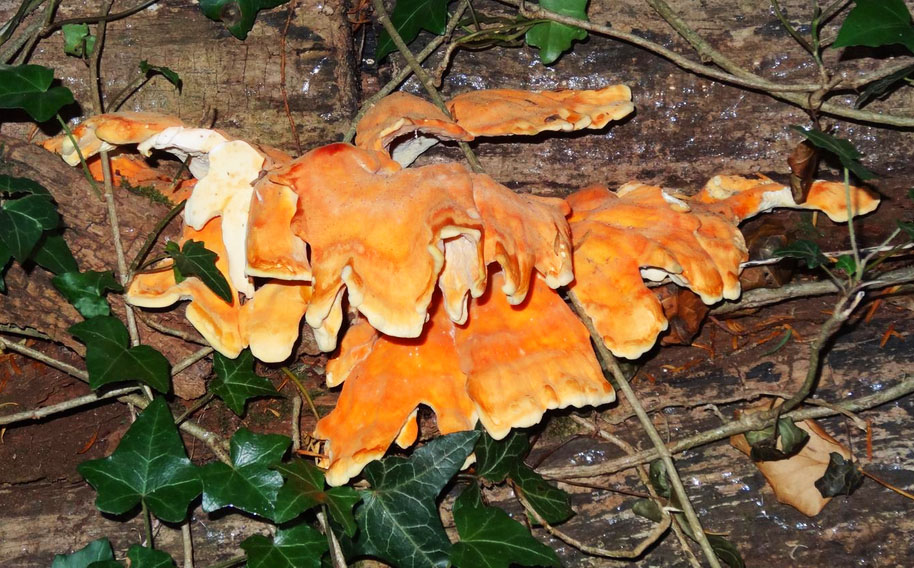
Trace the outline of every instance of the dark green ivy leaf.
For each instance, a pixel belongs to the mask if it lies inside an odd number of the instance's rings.
[[[199,5],[204,14],[210,19],[222,22],[234,37],[240,40],[244,40],[253,27],[257,15],[259,11],[276,7],[289,1],[287,0],[200,0]]]
[[[750,458],[754,461],[775,461],[787,459],[797,454],[809,440],[809,434],[795,425],[792,420],[785,418],[779,418],[777,422],[777,437],[773,425],[762,430],[746,432],[745,436],[751,447]]]
[[[73,94],[67,87],[50,87],[54,79],[52,69],[37,65],[22,65],[16,66],[0,65],[0,108],[4,109],[17,108],[24,109],[36,122],[44,122],[54,117],[61,108],[74,102]]]
[[[894,87],[901,84],[903,80],[914,72],[914,65],[910,65],[899,70],[887,76],[868,84],[858,96],[854,104],[854,109],[860,109],[872,100],[881,96],[887,93]]]
[[[164,66],[150,65],[147,60],[142,60],[139,65],[140,72],[148,76],[157,74],[161,75],[172,84],[176,87],[179,92],[180,92],[183,86],[183,82],[178,73],[168,67]]]
[[[6,268],[12,259],[12,256],[9,250],[4,243],[0,240],[0,293],[4,293],[7,291],[4,276]]]
[[[835,265],[836,268],[844,272],[848,276],[852,275],[856,273],[856,263],[854,259],[851,255],[844,254],[844,255],[839,256]]]
[[[74,272],[78,271],[78,265],[62,235],[58,233],[45,233],[43,237],[36,246],[31,255],[31,260],[40,266],[55,274],[60,274],[66,272]]]
[[[210,391],[219,396],[232,411],[239,416],[244,413],[246,401],[250,398],[261,396],[278,396],[278,392],[269,380],[256,374],[254,370],[254,357],[249,349],[245,349],[236,359],[231,359],[218,353],[214,354],[213,367],[217,377],[210,385]]]
[[[45,231],[57,228],[60,221],[55,205],[48,198],[38,195],[29,195],[5,202],[0,208],[0,240],[7,248],[15,259],[22,263],[28,260]]]
[[[96,41],[96,36],[91,35],[89,29],[88,24],[83,23],[81,24],[66,24],[61,27],[64,40],[64,52],[68,55],[79,57],[88,57],[93,52]]]
[[[522,465],[525,457],[529,451],[529,444],[526,434],[513,429],[508,436],[501,440],[496,441],[483,430],[475,449],[477,475],[495,483],[501,483],[517,465]]]
[[[51,568],[87,568],[94,562],[109,560],[113,560],[114,557],[110,542],[107,538],[102,538],[91,542],[81,549],[67,555],[59,554],[55,556]]]
[[[95,271],[77,272],[61,273],[52,279],[52,284],[80,313],[84,318],[88,319],[98,316],[110,316],[110,307],[104,295],[107,290],[120,292],[124,289],[115,279],[111,271],[99,272]]]
[[[904,0],[856,0],[855,6],[848,15],[832,44],[833,48],[852,46],[880,47],[885,45],[902,44],[914,53],[914,28],[911,21],[911,15],[906,6]]]
[[[91,388],[97,389],[106,384],[131,380],[138,380],[163,393],[167,393],[170,386],[170,363],[160,352],[147,345],[130,346],[128,330],[118,318],[111,316],[97,316],[72,326],[68,330],[88,347],[85,359]]]
[[[203,485],[203,496],[202,507],[205,512],[212,512],[227,506],[231,506],[249,513],[272,519],[278,492],[283,483],[282,475],[268,468],[279,463],[291,443],[291,439],[285,436],[270,434],[256,434],[245,428],[241,428],[233,435],[230,444],[231,465],[220,462],[210,463],[200,468]]]
[[[836,452],[831,452],[828,466],[822,478],[815,482],[815,486],[823,497],[829,498],[839,495],[849,495],[863,484],[863,475],[855,462],[851,459],[846,460],[842,455]]]
[[[465,489],[455,502],[453,509],[454,521],[461,540],[452,547],[450,554],[451,563],[460,568],[508,568],[513,565],[528,566],[560,566],[559,559],[552,549],[535,539],[524,525],[512,519],[502,509],[485,506],[482,502],[478,486],[474,483]]]
[[[163,551],[145,547],[138,544],[134,544],[129,549],[127,555],[130,568],[174,568],[175,564],[171,556],[167,553]]]
[[[50,192],[40,184],[31,179],[14,177],[0,173],[0,194],[9,197],[13,197],[20,194],[31,195],[37,195],[51,198]]]
[[[167,522],[182,522],[186,517],[189,503],[200,494],[202,487],[199,470],[188,459],[172,415],[164,399],[157,398],[137,417],[110,457],[84,462],[78,466],[78,471],[97,491],[96,507],[101,511],[113,514],[125,514],[143,501],[154,515]]]
[[[708,540],[717,557],[722,561],[730,568],[745,568],[745,564],[737,548],[727,539],[719,535],[705,534]]]
[[[523,465],[519,465],[511,472],[510,477],[536,512],[550,525],[560,523],[571,517],[574,513],[570,505],[569,496],[566,492],[549,483],[533,470]]]
[[[102,560],[104,561],[99,561],[89,564],[88,568],[124,568],[124,566],[120,563],[115,560]]]
[[[397,0],[396,4],[390,15],[391,22],[405,43],[410,44],[418,35],[421,29],[441,36],[446,31],[447,9],[448,0]],[[375,59],[379,62],[387,55],[397,49],[385,28],[381,30],[379,37],[375,55]]]
[[[235,294],[224,276],[216,266],[217,254],[205,248],[204,243],[200,241],[187,240],[180,249],[175,242],[166,243],[165,250],[166,255],[173,259],[177,282],[189,277],[197,277],[212,291],[229,304],[233,303]]]
[[[799,240],[788,244],[787,246],[778,249],[773,252],[774,256],[797,258],[803,260],[808,268],[812,269],[823,265],[827,263],[827,259],[821,251],[820,247],[816,243],[806,240]]]
[[[903,222],[905,221],[897,221],[899,229],[900,229],[906,233],[909,239],[914,240],[914,222]],[[0,263],[2,263],[2,258],[0,258]]]
[[[360,533],[354,544],[358,553],[377,557],[401,568],[445,568],[448,564],[448,551],[451,546],[440,520],[435,501],[444,486],[454,476],[473,450],[479,431],[466,431],[439,437],[413,452],[410,458],[392,456],[366,465],[363,474],[372,487],[362,493],[363,502],[356,510],[356,520]]]
[[[831,153],[838,157],[843,167],[852,172],[855,176],[861,180],[873,179],[876,175],[864,168],[858,160],[863,156],[853,145],[850,141],[832,136],[816,129],[806,129],[800,126],[792,125],[791,128],[801,134],[814,145]]]
[[[241,546],[247,556],[247,567],[252,568],[319,568],[321,564],[321,558],[328,549],[327,539],[321,533],[306,525],[302,524],[288,530],[278,530],[274,538],[268,538],[262,535],[253,535],[242,541]]]
[[[342,526],[347,536],[353,537],[357,527],[352,510],[361,498],[355,489],[343,486],[326,489],[324,473],[313,464],[302,460],[295,460],[287,464],[280,464],[273,468],[285,477],[286,481],[279,492],[276,501],[274,520],[278,523],[283,523],[293,519],[305,511],[320,505],[326,505],[331,517]]]
[[[554,22],[544,22],[535,25],[527,31],[525,38],[527,45],[540,48],[540,60],[544,65],[548,65],[556,61],[563,52],[570,50],[573,41],[586,39],[587,31],[581,28]],[[546,10],[585,21],[588,20],[586,12],[588,0],[540,0],[539,6]]]

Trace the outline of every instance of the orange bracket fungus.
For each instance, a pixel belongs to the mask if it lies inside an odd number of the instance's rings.
[[[470,429],[479,422],[496,439],[515,428],[535,425],[548,409],[606,404],[616,398],[594,355],[587,330],[555,289],[567,287],[579,300],[608,348],[619,357],[637,358],[652,347],[668,324],[659,301],[644,282],[668,279],[695,292],[707,304],[740,296],[739,267],[748,257],[738,222],[778,206],[822,210],[834,220],[847,219],[843,185],[815,182],[805,203],[795,204],[789,188],[763,177],[716,176],[694,197],[632,181],[614,192],[596,185],[560,199],[517,194],[490,177],[454,163],[407,167],[438,140],[472,140],[477,137],[600,128],[633,112],[629,88],[617,84],[592,91],[529,92],[503,89],[465,93],[446,103],[452,117],[420,98],[400,92],[383,99],[359,121],[355,145],[337,143],[317,148],[294,160],[279,151],[237,140],[214,130],[187,128],[174,118],[123,112],[91,118],[75,130],[84,155],[134,143],[142,154],[161,149],[186,161],[197,182],[186,204],[182,241],[197,240],[218,255],[217,266],[233,288],[231,301],[223,300],[193,276],[177,282],[167,260],[136,276],[128,288],[127,301],[140,307],[165,307],[187,298],[187,318],[221,354],[234,358],[247,346],[263,362],[279,362],[291,357],[303,317],[323,351],[336,351],[327,366],[328,386],[343,386],[336,408],[318,422],[314,436],[326,442],[322,464],[332,485],[345,483],[395,443],[406,448],[418,438],[417,408],[423,404],[434,411],[441,434]],[[879,202],[862,189],[852,188],[853,214],[869,213]],[[45,144],[73,164],[74,147],[59,137]],[[347,314],[346,301],[353,320],[337,345]]]

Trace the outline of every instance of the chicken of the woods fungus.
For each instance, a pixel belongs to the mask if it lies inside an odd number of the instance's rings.
[[[133,144],[143,156],[160,149],[184,160],[197,181],[185,206],[182,242],[196,239],[218,255],[217,265],[236,293],[228,303],[192,276],[177,283],[167,261],[132,279],[126,300],[135,306],[160,308],[188,299],[187,318],[220,353],[233,358],[248,346],[261,362],[281,362],[292,356],[303,317],[323,351],[336,351],[327,364],[328,386],[343,385],[336,408],[318,422],[314,435],[325,442],[321,464],[331,485],[344,484],[395,443],[405,449],[418,438],[417,408],[422,404],[434,410],[439,433],[472,429],[478,422],[497,440],[514,428],[536,425],[548,409],[605,404],[616,399],[596,360],[587,330],[556,290],[562,288],[575,295],[608,349],[617,356],[636,359],[652,347],[668,324],[658,298],[644,282],[668,280],[694,291],[707,305],[740,296],[739,268],[748,255],[738,222],[777,207],[817,209],[837,221],[848,219],[843,183],[814,182],[804,203],[795,203],[790,188],[763,177],[715,176],[695,196],[631,181],[615,191],[595,185],[560,199],[517,194],[488,176],[456,163],[408,167],[421,153],[440,141],[602,128],[634,111],[628,87],[616,84],[599,90],[538,92],[503,89],[466,92],[446,103],[451,116],[412,94],[398,93],[381,100],[359,121],[355,145],[339,143],[317,148],[294,160],[277,150],[235,139],[219,131],[187,127],[175,118],[145,113],[117,113],[90,118],[74,130],[83,157]],[[853,214],[872,212],[879,201],[862,189],[852,188]],[[80,160],[72,143],[59,136],[44,145],[72,164]],[[339,342],[347,313],[352,322]]]

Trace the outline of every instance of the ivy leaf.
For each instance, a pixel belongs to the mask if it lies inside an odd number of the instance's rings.
[[[110,316],[110,307],[105,297],[106,290],[120,292],[124,289],[115,279],[111,271],[100,272],[96,271],[79,272],[75,271],[57,275],[51,281],[54,286],[80,313],[84,318],[88,319],[98,316]]]
[[[730,568],[745,568],[745,563],[736,547],[727,539],[719,535],[706,534],[706,537],[717,557],[722,561]]]
[[[6,293],[7,289],[4,277],[5,270],[12,258],[12,256],[8,248],[0,240],[0,293]]]
[[[254,357],[249,349],[245,349],[236,359],[231,359],[218,353],[214,354],[213,367],[217,377],[210,385],[210,390],[222,399],[229,408],[236,414],[240,416],[244,413],[246,402],[249,398],[261,396],[279,396],[278,392],[269,380],[256,374],[254,370]]]
[[[861,180],[873,179],[875,175],[860,164],[859,159],[863,156],[853,145],[850,141],[832,136],[816,129],[807,129],[793,124],[790,128],[800,133],[814,145],[831,153],[838,157],[843,167],[852,172],[855,176]]]
[[[779,418],[776,425],[777,433],[775,437],[775,425],[761,430],[746,432],[745,436],[751,447],[750,458],[755,462],[768,461],[775,461],[787,459],[797,454],[806,444],[809,440],[809,434],[795,425],[792,420],[785,418]]]
[[[210,19],[222,22],[234,37],[244,41],[253,27],[256,17],[259,11],[276,7],[287,2],[289,0],[200,0],[199,5],[204,14]]]
[[[356,520],[361,534],[354,544],[359,553],[377,557],[401,568],[415,568],[428,567],[445,568],[448,564],[448,551],[451,546],[440,520],[435,501],[444,486],[454,476],[473,450],[479,431],[466,431],[439,437],[413,452],[410,458],[392,456],[367,465],[363,473],[372,488],[362,493],[363,503],[356,510]]]
[[[885,45],[900,44],[905,46],[914,53],[914,27],[911,22],[911,15],[906,6],[904,0],[856,0],[855,5],[845,20],[832,46],[833,48],[852,46],[880,47]]]
[[[844,254],[839,257],[836,262],[835,267],[843,272],[849,276],[856,273],[856,263],[854,259],[851,255]]]
[[[252,568],[319,568],[321,564],[321,558],[328,550],[327,538],[315,529],[303,524],[286,530],[278,530],[274,538],[268,538],[262,535],[253,535],[242,541],[241,546],[247,556],[247,567]]]
[[[290,438],[281,435],[267,434],[256,434],[245,428],[241,428],[233,435],[230,444],[231,465],[220,462],[209,463],[200,469],[203,482],[203,495],[202,506],[204,511],[212,512],[227,506],[231,506],[249,513],[272,519],[278,491],[283,484],[283,479],[280,473],[267,469],[279,463],[291,443]]]
[[[786,257],[797,258],[803,260],[808,268],[812,269],[823,265],[827,263],[827,259],[821,251],[820,247],[816,243],[806,240],[799,240],[793,242],[782,248],[777,249],[772,253],[777,257]]]
[[[897,223],[899,228],[907,234],[909,239],[914,240],[914,222],[906,222],[898,220]],[[0,265],[2,265],[2,256],[0,256]]]
[[[52,198],[50,192],[40,184],[31,179],[14,177],[0,173],[0,193],[10,197],[15,196],[20,194],[44,196],[48,198]]]
[[[418,35],[421,29],[441,36],[446,31],[447,9],[448,0],[397,0],[396,4],[390,15],[391,22],[405,43],[410,44]],[[379,62],[391,52],[396,51],[396,47],[386,29],[381,29],[375,54],[375,59]]]
[[[93,562],[87,568],[124,568],[124,566],[120,563],[115,560],[105,560],[101,561]]]
[[[81,549],[67,555],[59,554],[55,556],[51,568],[88,568],[93,562],[109,560],[114,560],[114,557],[111,545],[107,538],[102,538],[91,542]]]
[[[581,28],[555,22],[545,22],[534,25],[526,33],[525,40],[528,45],[540,48],[540,60],[544,65],[548,65],[556,61],[563,52],[570,50],[573,41],[587,39],[587,31]],[[589,20],[585,11],[589,0],[541,0],[538,5],[546,10],[585,21]]]
[[[523,464],[515,468],[510,477],[521,491],[534,510],[549,524],[561,523],[571,517],[574,513],[570,505],[569,496],[566,492],[549,483],[537,473]]]
[[[0,240],[20,263],[26,262],[38,243],[44,231],[57,228],[60,221],[55,205],[45,197],[37,195],[29,195],[8,201],[0,207]]]
[[[180,92],[183,86],[183,82],[178,73],[168,67],[164,66],[150,65],[147,60],[142,60],[139,65],[139,68],[142,73],[147,76],[158,74],[163,76],[167,80],[176,87],[179,92]]]
[[[174,568],[175,564],[171,556],[167,553],[163,551],[145,547],[138,544],[135,544],[130,547],[127,554],[128,564],[130,568]]]
[[[169,409],[163,398],[156,398],[138,417],[121,440],[113,454],[106,458],[84,462],[78,466],[78,471],[97,491],[96,505],[100,511],[118,515],[130,511],[143,500],[151,512],[164,521],[179,523],[186,518],[188,505],[202,490],[199,470],[189,460]]]
[[[860,109],[872,100],[885,94],[897,85],[901,84],[903,80],[914,72],[914,65],[910,65],[899,70],[887,76],[868,84],[858,96],[854,104],[854,109]]]
[[[497,441],[483,431],[475,447],[476,463],[476,471],[479,476],[496,483],[502,482],[516,466],[523,463],[523,458],[529,453],[529,444],[526,434],[513,430],[508,436],[501,440]]]
[[[174,266],[176,274],[176,279],[179,283],[184,278],[193,276],[197,277],[213,292],[228,303],[232,305],[234,298],[234,293],[225,277],[216,266],[217,254],[205,248],[204,243],[200,241],[188,240],[183,244],[183,248],[179,248],[176,242],[170,242],[165,245],[165,254],[174,260]]]
[[[55,274],[60,274],[66,272],[74,272],[78,271],[78,265],[67,243],[60,234],[51,234],[45,233],[44,238],[39,241],[32,253],[31,260],[40,266]]]
[[[106,384],[130,380],[138,380],[163,393],[168,392],[170,385],[170,363],[161,353],[147,345],[129,346],[129,337],[127,329],[120,320],[112,316],[97,316],[69,327],[69,332],[87,345],[86,359],[90,388],[97,389]]]
[[[512,519],[501,509],[483,505],[478,486],[474,483],[465,489],[455,502],[453,509],[454,521],[461,540],[451,548],[450,559],[453,564],[461,568],[508,568],[513,565],[530,566],[561,566],[558,557],[552,549],[535,539],[524,525]]]
[[[90,34],[88,24],[82,24],[66,24],[61,27],[64,40],[64,52],[68,55],[79,57],[87,57],[93,53],[97,37]]]
[[[305,511],[320,505],[326,505],[332,518],[343,527],[347,536],[354,536],[357,526],[352,511],[353,507],[360,501],[361,497],[355,489],[346,486],[325,489],[325,478],[323,472],[313,464],[302,460],[295,460],[290,463],[278,465],[273,468],[285,477],[286,481],[277,495],[274,519],[277,523],[283,523],[293,519]]]
[[[55,116],[58,111],[63,107],[74,102],[73,94],[67,87],[50,87],[54,79],[52,69],[37,65],[22,65],[16,66],[0,65],[0,108],[8,109],[13,108],[19,108],[25,110],[36,122],[44,122]]]
[[[842,455],[836,452],[830,452],[830,458],[828,466],[822,478],[815,482],[815,486],[823,497],[833,497],[839,495],[849,495],[863,484],[863,475],[855,462],[851,459],[846,460]]]

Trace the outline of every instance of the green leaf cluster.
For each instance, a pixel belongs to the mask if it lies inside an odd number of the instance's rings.
[[[0,178],[0,258],[0,292],[6,292],[6,287],[3,275],[11,260],[15,258],[21,265],[31,261],[54,273],[58,273],[77,270],[77,264],[68,246],[61,236],[60,219],[56,205],[47,189],[31,179],[14,177],[3,174]]]
[[[101,538],[87,544],[84,548],[78,550],[70,554],[60,554],[56,555],[52,563],[51,568],[86,568],[95,563],[107,561],[114,561],[114,556],[110,542],[107,538]]]
[[[288,0],[200,0],[199,4],[204,15],[213,20],[222,22],[233,36],[240,40],[244,40],[253,27],[259,11],[274,8],[288,2]]]
[[[52,86],[54,79],[54,73],[52,69],[38,65],[0,65],[0,109],[21,109],[28,113],[31,118],[38,122],[44,122],[54,117],[61,108],[74,102],[73,94],[68,88],[60,86]]]
[[[235,294],[223,274],[217,269],[216,262],[218,255],[214,252],[207,249],[202,241],[188,240],[179,248],[178,244],[172,241],[166,244],[165,249],[166,255],[174,260],[174,270],[176,281],[180,282],[189,277],[197,277],[211,290],[218,296],[229,304],[233,303]]]
[[[180,93],[183,86],[183,81],[177,72],[166,66],[150,65],[147,60],[142,60],[139,65],[139,68],[142,73],[147,76],[158,75],[162,76],[177,88]]]
[[[447,8],[448,0],[397,0],[396,4],[390,15],[391,22],[405,43],[409,44],[416,38],[422,29],[440,36],[446,32]],[[383,29],[379,36],[374,59],[379,62],[390,53],[397,50],[387,30]]]
[[[88,24],[83,23],[79,24],[66,24],[61,27],[64,41],[64,52],[69,55],[82,58],[87,57],[93,53],[97,38],[90,34]]]
[[[362,498],[354,488],[344,486],[327,489],[323,472],[312,463],[301,460],[294,460],[290,463],[277,465],[273,468],[284,476],[286,481],[277,495],[274,516],[274,520],[280,524],[296,518],[304,512],[319,506],[326,506],[332,519],[342,527],[346,536],[354,537],[357,527],[352,510]]]
[[[85,462],[78,466],[78,471],[97,491],[96,505],[101,511],[113,514],[123,514],[135,508],[142,501],[155,516],[167,522],[181,522],[186,518],[188,506],[202,491],[200,471],[189,460],[167,404],[163,399],[157,398],[140,414],[109,457]]]
[[[904,0],[856,0],[855,5],[845,20],[832,46],[836,48],[854,46],[880,47],[886,45],[901,44],[914,53],[914,27],[912,19]]]
[[[322,565],[321,558],[328,549],[327,538],[316,530],[306,525],[299,525],[289,529],[278,530],[275,537],[269,538],[262,535],[253,535],[242,541],[241,546],[247,556],[247,567],[252,568],[318,568]]]
[[[761,430],[746,432],[745,436],[751,448],[750,457],[753,461],[759,462],[764,461],[775,461],[787,459],[795,455],[805,446],[809,439],[809,434],[795,425],[792,420],[785,418],[779,418],[776,424]]]
[[[539,48],[540,60],[545,66],[554,62],[566,51],[570,50],[574,41],[581,41],[587,38],[587,31],[581,28],[560,23],[550,21],[536,24],[526,32],[525,40],[528,45]],[[546,10],[570,17],[586,21],[588,20],[586,12],[588,0],[541,0],[538,5]]]
[[[810,269],[825,265],[828,261],[817,244],[808,240],[800,240],[790,243],[784,247],[774,250],[773,255],[777,257],[787,257],[800,259],[805,262],[806,266]]]
[[[863,474],[855,462],[851,459],[845,459],[841,454],[831,451],[829,463],[823,477],[815,482],[815,486],[823,497],[829,498],[839,495],[849,495],[863,484]]]
[[[849,140],[835,137],[816,129],[807,129],[796,125],[790,127],[801,134],[814,145],[836,156],[840,161],[843,167],[850,171],[861,180],[873,179],[876,175],[866,169],[859,161],[862,155]]]
[[[83,317],[88,319],[98,316],[110,316],[110,307],[105,297],[106,291],[122,292],[123,288],[115,279],[111,271],[88,271],[84,272],[72,271],[57,275],[51,280],[54,286],[80,313]]]

